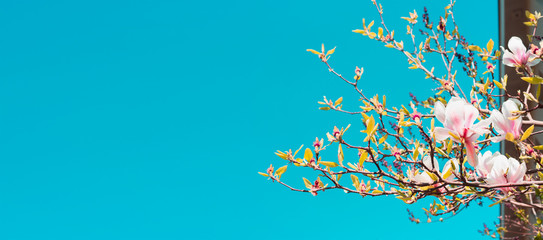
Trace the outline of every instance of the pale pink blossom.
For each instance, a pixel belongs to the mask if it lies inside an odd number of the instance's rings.
[[[433,159],[433,164],[430,156],[424,156],[422,163],[424,166],[423,171],[414,175],[413,178],[416,182],[425,183],[430,183],[434,182],[429,173],[427,169],[431,171],[436,171],[446,180],[452,180],[454,177],[454,173],[458,173],[458,169],[459,167],[457,159],[452,159],[445,164],[442,171],[440,171],[440,167],[438,162],[436,158]],[[452,165],[454,164],[454,171]]]
[[[442,171],[443,177],[446,180],[453,180],[455,176],[457,176],[459,173],[459,163],[458,159],[454,158],[445,163],[445,164]],[[454,164],[454,168],[453,166]]]
[[[513,183],[522,183],[523,179],[526,172],[526,164],[523,162],[521,165],[516,159],[512,158],[508,158],[503,155],[499,154],[491,159],[493,163],[492,168],[485,181],[489,184],[493,185]],[[501,190],[505,192],[509,192],[513,189],[510,187],[502,187]]]
[[[519,139],[520,135],[522,123],[522,117],[517,117],[512,114],[516,111],[519,111],[522,107],[522,103],[516,99],[509,99],[503,103],[501,112],[494,109],[491,114],[490,119],[494,127],[498,133],[498,136],[492,138],[492,141],[495,142],[503,141],[505,138],[507,133],[511,134],[515,139]]]
[[[456,97],[452,97],[445,108],[441,102],[437,101],[434,107],[434,113],[436,117],[445,127],[435,127],[434,132],[436,140],[442,141],[450,137],[453,141],[464,144],[466,148],[468,162],[474,167],[477,166],[477,159],[475,147],[475,142],[479,136],[489,132],[488,127],[490,120],[486,119],[474,124],[475,120],[479,117],[479,112],[474,106],[468,103],[463,99]]]
[[[502,47],[503,55],[503,64],[511,67],[532,66],[537,65],[540,61],[538,56],[527,50],[522,41],[519,37],[513,36],[508,42],[508,46],[509,50],[507,50]]]
[[[487,176],[491,171],[494,163],[493,159],[501,155],[499,152],[495,152],[493,155],[491,151],[487,151],[482,155],[480,152],[478,155],[478,165],[476,166],[476,170],[479,176],[486,178]]]
[[[431,170],[431,171],[435,170],[439,171],[439,163],[438,163],[436,158],[432,159],[430,156],[426,156],[424,157],[423,158],[422,163],[425,167],[422,172],[415,175],[414,175],[413,179],[417,182],[424,183],[431,183],[435,181],[432,179],[427,171],[427,169]]]

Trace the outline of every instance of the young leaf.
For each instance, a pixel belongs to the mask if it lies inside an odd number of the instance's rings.
[[[308,148],[306,148],[304,155],[304,159],[309,162],[313,157],[313,155],[312,151]]]
[[[267,177],[269,177],[269,175],[265,173],[259,172],[257,172],[261,175]]]
[[[499,82],[495,80],[493,80],[494,84],[499,88],[505,90],[502,84]]]
[[[472,51],[476,51],[481,52],[482,50],[479,46],[475,45],[471,45],[467,47],[469,48],[468,49]]]
[[[514,134],[508,133],[507,132],[505,137],[506,139],[507,140],[511,142],[514,142],[515,140],[514,136],[512,135]]]
[[[341,104],[343,99],[342,97],[341,97],[337,99],[334,104],[335,105]]]
[[[358,177],[352,174],[351,173],[351,178],[354,186],[357,187],[358,187],[360,183]]]
[[[305,50],[313,53],[317,55],[320,55],[321,53],[315,50],[311,49],[309,49]]]
[[[306,188],[311,189],[312,188],[312,184],[311,183],[308,179],[304,178],[303,179],[304,183],[306,187]]]
[[[543,145],[537,145],[539,146],[534,146],[533,149],[539,150],[543,150]]]
[[[326,166],[331,168],[339,166],[337,163],[328,161],[320,161],[319,163]]]
[[[535,77],[521,77],[521,79],[532,84],[539,84],[543,83],[543,78],[542,78],[538,76],[533,76]]]
[[[492,48],[493,50],[494,43],[492,39],[490,39],[487,44],[487,48],[488,52],[491,52]]]
[[[334,53],[335,51],[336,46],[335,48],[334,46],[334,48],[328,51],[327,51],[326,55],[329,55]]]
[[[286,173],[287,166],[286,164],[285,166],[278,168],[275,173],[276,175],[281,176],[285,171]]]
[[[533,132],[534,126],[535,125],[533,125],[529,127],[524,133],[521,138],[521,141],[523,141],[527,139],[531,134]]]

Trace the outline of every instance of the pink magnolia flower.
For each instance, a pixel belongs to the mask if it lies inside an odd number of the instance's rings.
[[[515,117],[512,112],[519,111],[522,107],[522,103],[516,99],[509,99],[503,103],[502,108],[502,113],[494,109],[491,114],[490,119],[494,127],[499,134],[499,135],[491,139],[494,142],[498,142],[504,140],[507,133],[512,134],[515,139],[519,139],[522,123],[522,117],[511,119]]]
[[[487,119],[474,124],[475,120],[479,117],[479,112],[474,106],[468,103],[463,99],[456,97],[452,97],[445,108],[441,102],[437,101],[434,107],[434,113],[436,117],[445,127],[435,127],[434,131],[435,137],[438,141],[441,141],[450,138],[454,141],[460,143],[464,143],[466,148],[468,162],[474,167],[477,165],[477,159],[475,147],[475,142],[479,136],[489,132],[487,128],[491,121]]]
[[[492,168],[485,181],[489,184],[494,185],[500,184],[515,183],[519,183],[523,181],[523,178],[526,172],[526,164],[523,162],[521,165],[516,159],[512,158],[507,158],[503,155],[499,154],[497,156],[493,156],[491,160],[493,164]],[[505,192],[511,191],[513,189],[510,187],[502,187],[501,190]]]
[[[521,39],[515,36],[513,36],[508,42],[508,46],[509,50],[507,50],[502,47],[503,55],[503,64],[511,67],[532,66],[537,65],[540,61],[538,56],[527,50],[523,43]]]

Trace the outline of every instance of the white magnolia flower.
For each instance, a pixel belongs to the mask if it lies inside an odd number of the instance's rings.
[[[518,183],[522,182],[527,169],[525,163],[520,164],[519,161],[513,158],[508,158],[503,155],[499,154],[495,156],[493,154],[490,160],[492,163],[492,168],[485,181],[489,184],[494,185],[512,183]],[[499,188],[505,192],[512,190],[512,188],[508,187]]]
[[[501,155],[499,152],[495,152],[493,155],[491,151],[486,151],[482,156],[479,152],[478,157],[478,165],[476,166],[476,170],[479,176],[486,178],[487,176],[491,171],[494,163],[493,159],[498,156]]]
[[[540,59],[534,54],[527,50],[523,43],[521,39],[515,36],[513,36],[508,42],[508,46],[509,50],[507,50],[502,47],[503,55],[503,64],[512,67],[533,66],[539,63]]]
[[[517,117],[516,120],[512,112],[518,111],[522,108],[522,104],[519,100],[515,99],[509,99],[503,103],[501,112],[495,109],[491,113],[490,119],[494,127],[499,134],[499,135],[491,139],[494,142],[504,141],[507,133],[510,133],[517,140],[520,136],[521,129],[522,123],[522,117]]]
[[[458,174],[459,164],[457,159],[452,159],[445,164],[442,171],[440,171],[440,167],[438,162],[435,157],[432,164],[431,156],[425,156],[422,161],[422,163],[427,169],[431,170],[435,170],[446,180],[451,180],[455,177],[455,173]],[[434,182],[434,181],[426,169],[423,169],[423,171],[413,176],[413,180],[417,182],[424,183],[430,183]],[[454,168],[451,166],[454,165]]]

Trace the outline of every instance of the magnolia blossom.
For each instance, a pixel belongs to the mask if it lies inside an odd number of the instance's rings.
[[[452,159],[445,164],[442,171],[440,173],[440,167],[438,162],[436,158],[433,159],[433,164],[430,156],[424,156],[422,163],[427,169],[431,170],[435,170],[442,175],[445,180],[451,180],[455,177],[454,173],[458,173],[459,166],[457,159]],[[434,182],[429,173],[425,169],[424,171],[413,176],[413,180],[417,182],[424,183],[430,183]],[[451,167],[454,163],[454,168]]]
[[[519,183],[523,181],[523,178],[526,172],[526,164],[523,162],[521,165],[516,159],[512,158],[508,158],[503,155],[499,154],[495,154],[488,160],[491,162],[492,166],[490,173],[486,177],[485,181],[489,184],[495,185],[500,184],[515,183]],[[505,192],[511,191],[513,189],[510,187],[502,187],[501,190]]]
[[[434,182],[434,181],[426,170],[423,171],[413,176],[413,180],[417,182],[424,183],[430,183]],[[435,158],[433,159],[433,163],[430,156],[425,156],[423,159],[422,163],[426,168],[430,170],[435,170],[436,168],[438,172],[439,170],[439,164]]]
[[[516,99],[509,99],[503,103],[502,108],[502,113],[494,109],[491,114],[490,119],[494,127],[499,134],[499,135],[491,139],[494,142],[504,141],[507,133],[511,134],[517,140],[520,136],[522,121],[521,117],[514,118],[513,112],[518,111],[522,108],[522,103]]]
[[[477,165],[477,159],[475,147],[475,142],[479,136],[489,132],[487,128],[490,123],[490,119],[483,120],[476,124],[474,124],[475,120],[479,117],[479,112],[473,105],[469,104],[463,99],[456,97],[452,97],[445,108],[441,102],[437,101],[434,107],[434,112],[436,117],[445,127],[435,127],[434,133],[437,140],[440,141],[444,140],[450,137],[454,142],[465,143],[468,161],[472,167]]]
[[[475,167],[478,174],[480,176],[486,179],[487,175],[491,172],[494,162],[494,159],[500,155],[502,155],[498,152],[495,152],[493,155],[491,151],[486,151],[482,156],[479,152],[478,157],[478,165]]]
[[[538,56],[527,50],[523,43],[521,39],[515,36],[513,36],[508,42],[508,46],[509,50],[507,50],[502,47],[503,55],[503,64],[511,67],[532,66],[537,65],[540,61]]]

